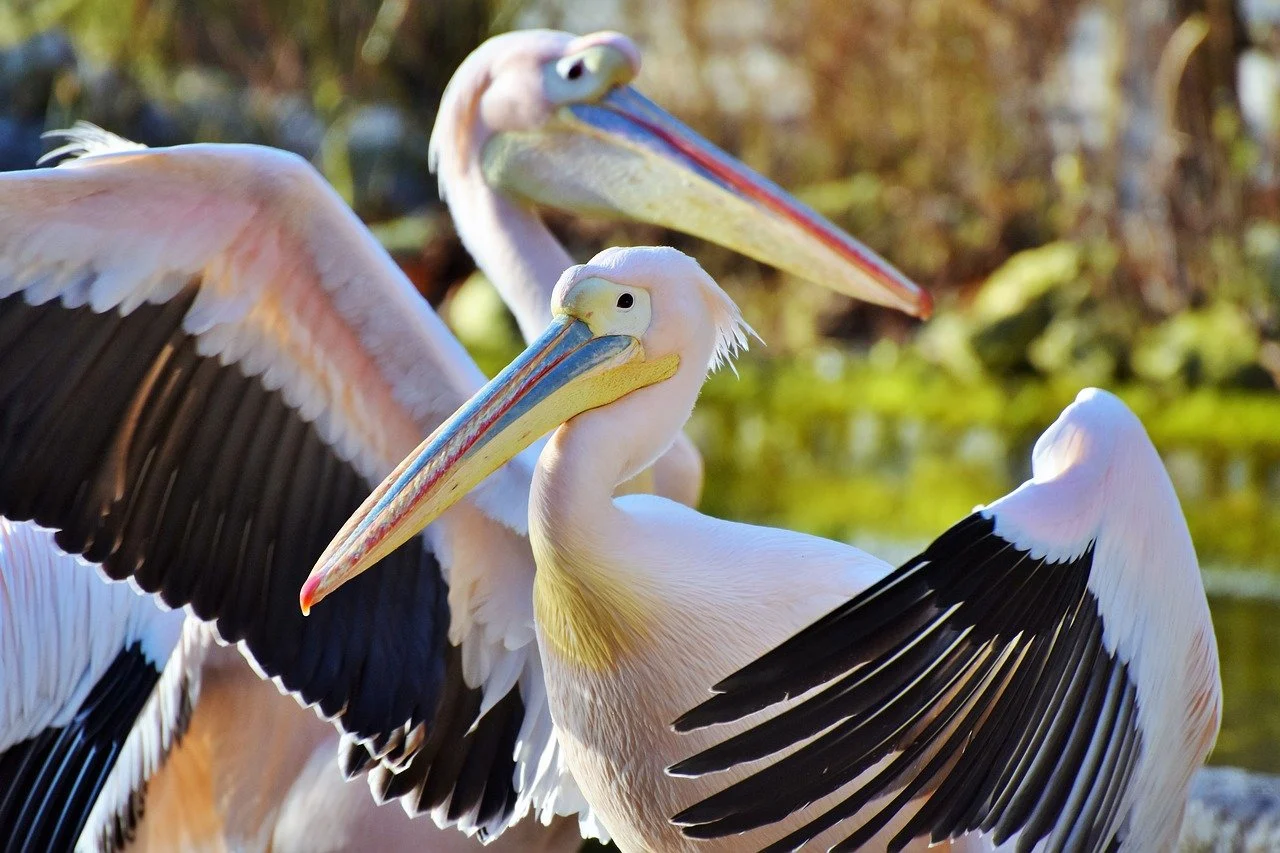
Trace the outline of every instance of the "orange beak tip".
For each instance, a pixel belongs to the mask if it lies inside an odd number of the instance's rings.
[[[301,610],[304,616],[309,615],[311,608],[320,599],[319,588],[321,584],[322,575],[313,573],[305,582],[301,589],[299,599]]]
[[[934,307],[933,299],[929,291],[921,289],[916,314],[919,319],[924,320],[930,319],[933,313]]]

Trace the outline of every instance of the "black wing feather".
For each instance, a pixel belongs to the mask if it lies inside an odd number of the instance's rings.
[[[460,738],[474,725],[480,692],[464,685],[459,653],[449,644],[447,589],[437,560],[417,538],[390,555],[379,569],[356,579],[303,618],[296,597],[315,559],[372,486],[275,392],[232,365],[201,355],[182,323],[202,283],[196,279],[166,303],[141,305],[125,315],[50,302],[31,306],[19,292],[0,301],[0,514],[58,529],[58,546],[99,563],[113,579],[129,577],[176,608],[187,604],[229,641],[243,640],[261,668],[307,702],[316,704],[358,742],[407,745],[406,732],[425,731],[398,761],[422,767],[418,804],[423,810],[447,804],[461,783],[465,791],[451,815],[469,821],[482,811],[495,827],[509,813],[515,794],[492,785],[513,785],[510,713],[488,713],[469,737],[483,748],[455,749],[456,741],[433,737],[441,727]],[[520,703],[514,692],[502,709]]]
[[[716,695],[676,721],[681,731],[737,720],[777,702],[823,688],[795,706],[670,768],[676,775],[705,775],[795,748],[776,761],[674,816],[691,838],[723,837],[780,821],[841,790],[840,798],[768,849],[793,850],[847,820],[849,832],[834,850],[857,850],[913,801],[919,808],[888,845],[897,851],[916,838],[953,839],[975,830],[992,833],[997,844],[1015,837],[1017,850],[1030,850],[1043,839],[1049,851],[1103,851],[1123,837],[1125,816],[1117,813],[1142,747],[1136,716],[1136,687],[1125,664],[1102,646],[1103,620],[1087,583],[1093,560],[1092,546],[1073,560],[1054,562],[1018,549],[995,533],[995,519],[976,513],[950,529],[925,552],[715,687]],[[885,758],[888,764],[851,790],[842,790]]]
[[[0,756],[0,837],[4,851],[71,851],[133,725],[161,675],[136,644],[120,652],[65,727],[48,729],[11,747]]]

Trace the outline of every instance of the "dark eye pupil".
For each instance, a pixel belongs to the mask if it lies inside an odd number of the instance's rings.
[[[576,80],[580,78],[584,72],[584,67],[582,61],[577,61],[571,65],[566,74],[567,79],[572,80]]]
[[[629,293],[624,293],[618,297],[617,304],[617,308],[626,309],[632,307],[633,303],[633,296]]]

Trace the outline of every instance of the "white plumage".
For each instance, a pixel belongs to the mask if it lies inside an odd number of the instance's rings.
[[[181,613],[162,611],[126,583],[103,583],[90,563],[55,548],[52,531],[0,518],[0,608],[6,617],[0,624],[0,684],[6,685],[0,700],[0,752],[49,728],[64,728],[119,653],[134,646],[158,673],[177,644],[183,619]]]

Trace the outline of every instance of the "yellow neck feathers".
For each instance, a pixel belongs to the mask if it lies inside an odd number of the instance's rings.
[[[621,657],[646,638],[652,603],[641,591],[598,567],[571,563],[554,549],[535,543],[537,570],[534,586],[535,615],[547,646],[568,664],[598,671],[613,668]]]
[[[646,638],[655,606],[652,600],[628,578],[599,565],[581,554],[572,554],[552,544],[555,537],[541,535],[532,519],[530,535],[537,566],[534,588],[535,615],[546,645],[566,662],[590,670],[606,670],[616,665],[620,657]],[[577,413],[611,402],[635,390],[668,379],[676,373],[681,359],[674,353],[651,360],[632,361],[603,372],[578,385],[572,407]],[[623,485],[619,492],[650,491],[654,483],[651,469]]]

